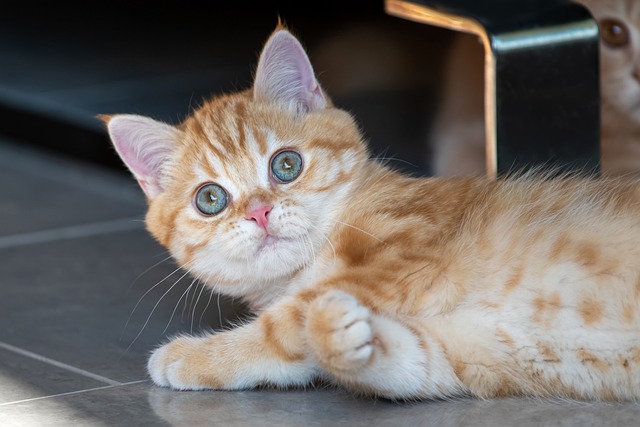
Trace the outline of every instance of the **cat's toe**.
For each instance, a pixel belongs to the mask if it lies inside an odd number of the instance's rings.
[[[359,320],[342,329],[337,330],[333,338],[333,345],[337,352],[332,356],[331,364],[335,369],[346,370],[354,369],[364,365],[370,360],[373,350],[373,336],[371,327],[368,320]]]
[[[316,301],[318,309],[326,312],[332,316],[332,326],[337,329],[346,329],[360,321],[368,321],[370,315],[368,309],[360,304],[356,298],[346,292],[335,290],[326,294]]]
[[[160,347],[153,352],[148,361],[147,368],[149,375],[154,383],[159,386],[172,388],[178,390],[198,390],[208,388],[199,383],[197,374],[199,366],[192,364],[189,360],[192,356],[193,351],[198,339],[187,337],[180,337]],[[195,366],[189,367],[190,364]]]
[[[165,364],[167,349],[168,345],[163,345],[165,346],[160,347],[153,351],[148,361],[147,366],[147,370],[153,382],[157,385],[163,387],[170,387],[171,385],[168,380],[166,373],[166,362]]]
[[[331,291],[316,300],[310,309],[307,325],[307,332],[317,360],[324,368],[330,371],[340,371],[353,370],[363,366],[370,360],[373,352],[373,332],[371,328],[369,310],[358,302],[356,298],[342,291]]]

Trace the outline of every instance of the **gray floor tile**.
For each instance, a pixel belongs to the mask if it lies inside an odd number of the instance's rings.
[[[31,150],[0,141],[0,235],[11,235],[125,218],[143,218],[144,206],[144,195],[134,187],[135,183],[124,174],[117,175],[61,157],[37,155]]]
[[[147,395],[150,387],[148,383],[117,386],[112,386],[81,393],[72,393],[44,399],[39,399],[6,405],[0,405],[0,424],[4,427],[35,427],[45,426],[49,427],[90,426],[158,426],[169,425],[154,414],[150,408]]]
[[[614,425],[626,426],[635,425],[640,414],[640,405],[587,404],[567,402],[557,403],[548,401],[524,399],[509,399],[484,401],[476,400],[457,400],[400,404],[382,400],[360,399],[339,391],[326,390],[294,391],[210,392],[180,393],[158,388],[151,388],[149,392],[149,402],[154,413],[175,426],[205,425],[210,419],[221,425],[236,426],[256,425],[273,426],[334,426],[338,425],[359,426],[437,426],[441,427],[466,426],[517,426],[530,427],[546,425],[559,425],[568,427]]]
[[[41,397],[104,386],[105,383],[88,377],[17,353],[0,347],[0,396],[0,404]]]
[[[640,407],[636,405],[586,404],[567,402],[559,403],[539,400],[511,399],[487,401],[463,400],[400,404],[356,398],[345,393],[331,390],[281,391],[266,390],[239,392],[177,392],[159,388],[147,382],[15,404],[0,407],[0,420],[6,426],[30,426],[35,425],[66,426],[70,420],[75,425],[161,426],[166,425],[185,427],[204,425],[244,426],[251,425],[293,427],[346,425],[355,427],[366,426],[437,426],[441,427],[484,426],[488,427],[515,426],[531,427],[544,426],[588,427],[593,426],[625,426],[636,425]]]
[[[221,301],[222,315],[218,313],[218,301],[194,286],[189,293],[184,293],[192,281],[179,272],[171,261],[162,262],[168,255],[142,230],[0,250],[0,275],[2,283],[0,289],[0,340],[16,346],[121,382],[138,380],[146,377],[145,365],[148,352],[168,336],[181,332],[197,331],[203,328],[218,327],[218,319],[231,316],[229,302]],[[206,314],[202,312],[208,303]],[[145,295],[156,284],[155,288]]]

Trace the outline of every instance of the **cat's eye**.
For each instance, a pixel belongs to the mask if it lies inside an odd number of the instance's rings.
[[[630,37],[628,29],[624,23],[615,19],[603,19],[600,23],[600,30],[601,36],[604,42],[611,47],[617,48],[625,46],[629,43]]]
[[[224,210],[228,203],[228,194],[222,187],[216,184],[206,184],[201,186],[196,193],[194,201],[195,206],[200,213],[207,216],[215,215]]]
[[[291,150],[284,150],[273,156],[271,160],[271,171],[273,176],[278,182],[287,183],[296,179],[300,174],[302,172],[303,164],[302,158],[300,154]]]

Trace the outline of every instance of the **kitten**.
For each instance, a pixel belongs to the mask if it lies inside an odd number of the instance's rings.
[[[599,24],[601,36],[600,50],[601,96],[601,159],[602,173],[610,175],[620,175],[640,172],[640,3],[636,0],[578,0],[587,7]],[[445,66],[445,77],[442,106],[434,124],[430,139],[432,150],[430,162],[434,174],[440,176],[480,175],[486,172],[483,93],[484,85],[483,69],[484,59],[483,47],[475,36],[461,35],[455,39]]]
[[[232,330],[198,337],[180,336],[155,350],[147,363],[149,374],[157,385],[184,390],[307,386],[317,379],[328,380],[357,393],[394,399],[428,399],[470,395],[484,398],[513,395],[558,396],[581,399],[640,400],[640,182],[573,178],[546,180],[526,175],[517,179],[490,181],[479,178],[409,178],[371,160],[358,129],[349,113],[334,107],[318,83],[306,53],[294,35],[279,27],[265,43],[251,90],[212,98],[177,127],[135,115],[104,116],[114,146],[145,192],[149,205],[146,221],[149,231],[185,268],[218,292],[245,299],[256,313],[255,319]]]

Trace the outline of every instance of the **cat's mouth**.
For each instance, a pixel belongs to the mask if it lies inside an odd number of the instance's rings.
[[[262,248],[273,246],[277,244],[277,243],[280,239],[279,237],[268,234],[264,239],[261,245],[261,249]]]
[[[257,249],[257,253],[267,250],[271,250],[280,244],[286,241],[290,241],[292,239],[277,236],[269,234],[266,234]]]

